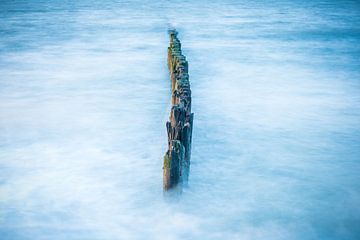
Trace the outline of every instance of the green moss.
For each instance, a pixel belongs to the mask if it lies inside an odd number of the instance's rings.
[[[164,169],[166,169],[170,168],[170,159],[168,155],[168,154],[167,152],[164,156],[164,164],[163,165]]]

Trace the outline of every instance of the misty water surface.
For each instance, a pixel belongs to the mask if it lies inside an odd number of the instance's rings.
[[[360,4],[356,1],[148,1],[19,1],[1,0],[0,5],[0,240],[46,240],[179,239],[360,239]],[[164,198],[162,187],[162,163],[167,143],[165,125],[170,109],[170,83],[166,63],[169,27],[176,27],[190,66],[190,80],[192,85],[194,121],[192,160],[189,185],[179,197]]]

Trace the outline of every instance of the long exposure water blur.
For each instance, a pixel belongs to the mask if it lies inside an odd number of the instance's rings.
[[[93,240],[132,239],[300,239],[360,239],[360,3],[356,1],[229,1],[110,1],[1,0],[0,5],[0,240],[76,239]],[[162,186],[162,164],[167,145],[165,124],[170,112],[170,82],[166,62],[168,41],[167,28],[176,28],[188,61],[193,100],[194,124],[190,179],[180,196],[164,197]]]

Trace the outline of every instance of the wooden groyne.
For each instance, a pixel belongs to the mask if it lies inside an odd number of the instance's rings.
[[[168,149],[164,157],[163,174],[163,186],[165,191],[176,186],[180,183],[188,181],[188,178],[190,165],[191,149],[193,121],[194,114],[191,111],[191,94],[188,70],[188,63],[185,56],[182,55],[181,44],[177,36],[177,30],[169,30],[170,44],[168,48],[168,66],[171,80],[172,96],[171,101],[172,105],[169,120],[166,124],[168,139]]]

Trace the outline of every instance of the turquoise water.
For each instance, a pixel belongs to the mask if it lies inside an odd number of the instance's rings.
[[[0,240],[22,239],[242,239],[360,239],[360,4],[355,1],[195,1],[3,1],[0,7]],[[162,188],[162,158],[167,146],[165,125],[170,109],[170,82],[166,64],[169,26],[177,28],[184,52],[189,62],[193,97],[194,127],[192,160],[189,184],[180,197],[164,198]]]

